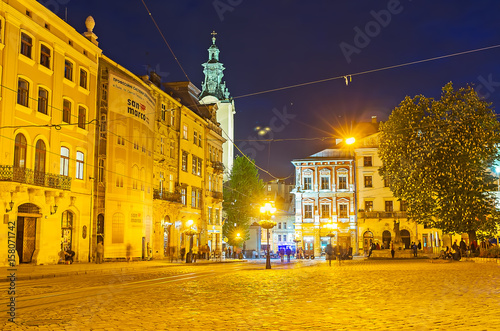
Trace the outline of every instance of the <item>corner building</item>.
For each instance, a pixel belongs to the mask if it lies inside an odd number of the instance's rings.
[[[50,264],[58,262],[61,249],[73,249],[76,261],[88,261],[91,253],[90,239],[94,230],[91,223],[93,204],[92,200],[95,130],[96,103],[95,94],[97,79],[98,62],[101,52],[97,45],[96,37],[92,31],[94,23],[91,17],[86,20],[87,31],[82,35],[38,2],[25,0],[0,2],[0,127],[0,180],[3,221],[0,233],[0,246],[5,247],[14,241],[16,245],[16,263]],[[0,254],[0,265],[8,265],[7,249],[1,249]]]

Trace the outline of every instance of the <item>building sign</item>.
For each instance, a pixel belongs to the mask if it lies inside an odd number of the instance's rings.
[[[110,73],[109,78],[109,106],[110,110],[118,114],[122,114],[128,117],[135,119],[148,126],[150,130],[154,130],[155,102],[147,90],[140,85],[132,81]]]
[[[142,227],[142,214],[140,213],[131,213],[131,218],[130,218],[132,227],[133,226],[137,226]]]

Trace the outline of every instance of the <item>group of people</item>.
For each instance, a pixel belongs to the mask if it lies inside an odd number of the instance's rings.
[[[285,254],[287,257],[287,262],[290,262],[290,257],[292,254],[292,252],[290,248],[287,248],[286,250],[283,248],[281,248],[278,253],[280,257],[281,262],[285,262],[284,261]]]
[[[188,261],[195,263],[199,259],[205,259],[207,260],[220,258],[221,252],[219,248],[211,250],[207,243],[199,247],[195,245],[188,251],[186,250],[185,246],[181,246],[179,253],[179,258],[182,260],[186,259],[186,263]],[[172,263],[174,259],[177,260],[176,250],[172,245],[169,250],[169,254]]]

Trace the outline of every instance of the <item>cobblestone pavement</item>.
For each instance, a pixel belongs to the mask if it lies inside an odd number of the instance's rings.
[[[333,263],[330,268],[322,259],[313,262],[299,263],[266,271],[263,264],[185,266],[125,275],[78,276],[53,279],[54,283],[36,281],[26,282],[25,294],[39,294],[68,289],[85,288],[93,286],[105,286],[99,294],[60,303],[18,310],[15,324],[2,321],[0,328],[4,330],[304,330],[450,330],[498,330],[500,326],[500,267],[496,264],[483,264],[462,262],[446,263],[432,263],[428,260],[402,261],[348,261],[339,266]],[[147,286],[149,279],[176,276],[183,278],[193,274],[201,277]],[[135,288],[119,289],[122,281],[145,285]],[[45,284],[58,288],[42,288]]]

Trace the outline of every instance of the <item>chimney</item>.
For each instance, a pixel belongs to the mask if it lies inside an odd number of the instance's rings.
[[[377,124],[377,116],[372,116],[372,118],[371,123],[376,124]]]

